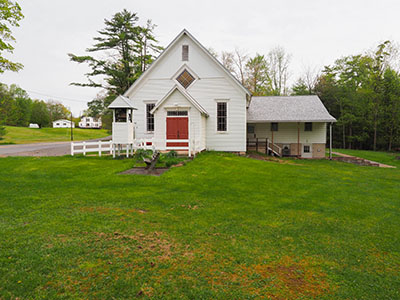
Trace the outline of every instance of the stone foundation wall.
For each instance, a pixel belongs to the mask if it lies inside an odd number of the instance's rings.
[[[294,156],[301,155],[301,150],[302,146],[301,142],[300,144],[295,143],[291,143],[290,145],[291,155]],[[298,153],[298,145],[300,145],[300,150]]]
[[[325,158],[325,148],[326,148],[325,144],[321,144],[315,143],[313,144],[312,145],[312,150],[313,158]]]

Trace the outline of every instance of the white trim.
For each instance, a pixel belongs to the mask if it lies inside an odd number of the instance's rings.
[[[152,103],[156,104],[157,102],[157,100],[142,100],[143,103],[148,104],[154,104]]]
[[[154,114],[157,110],[162,104],[164,102],[165,102],[174,91],[177,90],[190,102],[193,106],[203,114],[204,114],[207,116],[209,115],[207,111],[189,94],[188,93],[187,91],[175,84],[172,88],[162,99],[157,102],[154,108],[154,109],[150,112]]]
[[[179,105],[177,106],[168,106],[164,107],[164,110],[171,111],[183,111],[188,110],[188,111],[192,108],[189,106],[183,106]]]

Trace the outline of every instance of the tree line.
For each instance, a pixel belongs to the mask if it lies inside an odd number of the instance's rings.
[[[42,127],[50,127],[53,121],[61,119],[69,119],[71,114],[69,110],[64,105],[59,102],[53,101],[51,100],[46,102],[42,100],[31,99],[25,90],[15,85],[8,86],[0,83],[0,125],[19,126],[26,127],[31,123],[35,123]]]

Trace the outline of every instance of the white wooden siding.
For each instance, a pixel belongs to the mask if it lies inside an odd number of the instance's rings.
[[[326,144],[326,123],[313,123],[312,131],[304,131],[304,123],[300,123],[300,143],[317,143]],[[274,131],[274,143],[297,143],[298,139],[298,134],[297,123],[278,123],[278,131]],[[270,130],[271,126],[270,123],[255,123],[257,124],[252,124],[255,128],[255,133],[256,137],[262,139],[267,138],[272,139],[272,134]]]
[[[120,144],[133,143],[134,137],[134,128],[132,123],[128,123],[126,122],[122,123],[117,122],[113,122],[112,127],[112,131],[113,143],[118,144]]]
[[[195,129],[196,140],[199,136],[202,149],[225,151],[246,151],[246,95],[229,76],[196,45],[187,36],[183,36],[170,51],[169,55],[163,57],[156,67],[151,70],[146,79],[127,95],[133,102],[133,106],[137,108],[133,115],[136,131],[136,138],[150,138],[154,136],[155,140],[165,139],[166,130],[165,126],[166,110],[162,107],[169,106],[165,103],[155,112],[155,134],[146,132],[146,102],[151,101],[158,101],[164,97],[176,83],[174,76],[179,69],[185,64],[199,77],[186,91],[210,114],[207,118],[202,117],[195,107],[190,108],[190,124],[196,122]],[[228,132],[218,134],[216,125],[217,99],[228,99]],[[174,92],[174,100],[170,97],[167,102],[184,101],[186,106],[191,105],[179,92],[179,96]],[[184,44],[189,46],[189,61],[182,61],[182,48]]]

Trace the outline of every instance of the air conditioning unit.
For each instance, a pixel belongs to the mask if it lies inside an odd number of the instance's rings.
[[[290,145],[283,145],[282,150],[282,156],[290,156],[291,154]]]

